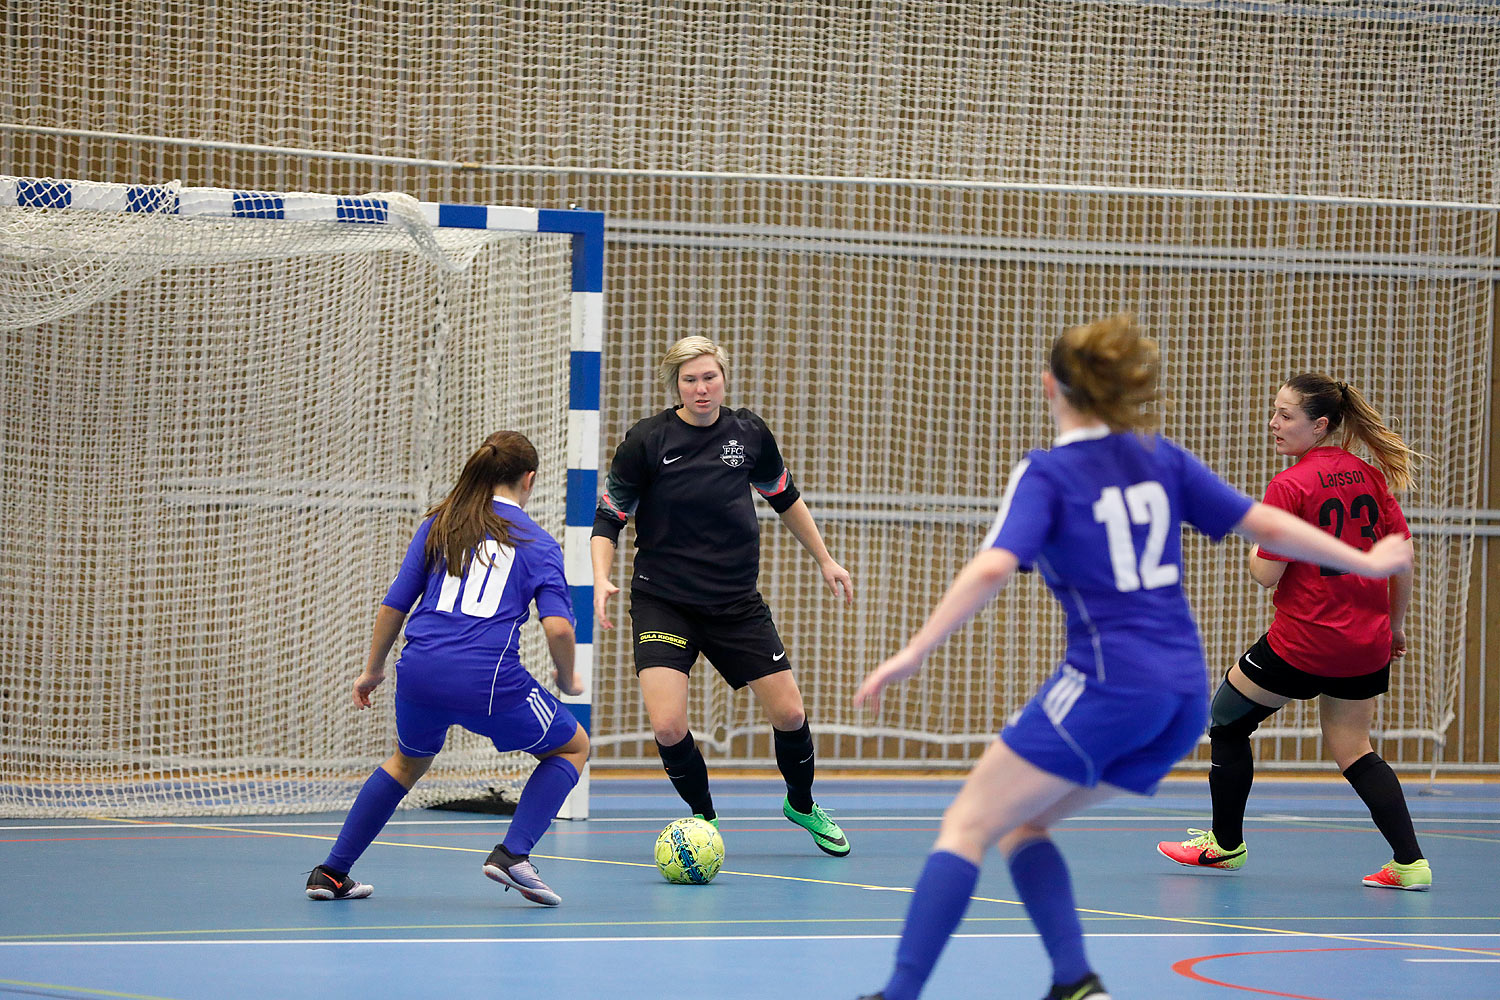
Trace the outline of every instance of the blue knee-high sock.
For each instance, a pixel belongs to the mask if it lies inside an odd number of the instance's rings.
[[[1072,984],[1088,976],[1091,971],[1085,953],[1081,924],[1078,917],[1069,872],[1063,857],[1051,840],[1043,838],[1025,843],[1009,857],[1009,868],[1017,891],[1039,933],[1054,968],[1054,983]]]
[[[934,851],[928,858],[916,885],[896,955],[896,967],[883,992],[886,1000],[915,1000],[920,994],[949,938],[963,918],[978,879],[979,867],[973,863],[948,851]]]
[[[377,768],[366,781],[353,804],[334,845],[323,864],[327,867],[340,872],[347,873],[389,820],[408,789],[382,768]]]
[[[503,842],[504,849],[513,855],[525,856],[545,833],[567,795],[579,782],[579,773],[570,762],[559,755],[541,759],[524,787]]]

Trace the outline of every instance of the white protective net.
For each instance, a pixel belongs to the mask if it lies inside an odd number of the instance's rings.
[[[834,553],[854,571],[861,595],[852,613],[834,607],[795,541],[768,521],[762,584],[798,668],[824,762],[918,765],[969,761],[1049,669],[1062,644],[1058,610],[1035,579],[1022,579],[874,721],[848,705],[856,680],[911,632],[982,535],[1008,469],[1050,434],[1034,385],[1048,340],[1066,325],[1131,310],[1163,341],[1172,398],[1166,429],[1254,495],[1278,468],[1261,426],[1276,385],[1298,369],[1323,369],[1359,385],[1428,461],[1405,504],[1422,529],[1409,654],[1380,710],[1381,752],[1398,763],[1472,759],[1440,747],[1469,650],[1473,511],[1482,507],[1498,248],[1500,14],[1481,0],[1015,0],[1003,3],[879,0],[593,0],[379,7],[312,0],[74,4],[32,0],[0,65],[0,160],[24,170],[303,190],[400,189],[434,201],[588,207],[610,216],[601,454],[605,462],[630,423],[666,402],[652,374],[662,350],[682,334],[709,333],[732,353],[731,402],[760,409],[777,433]],[[1266,626],[1270,605],[1243,572],[1241,545],[1192,543],[1188,579],[1215,675]],[[655,760],[623,635],[599,634],[594,691],[596,760]],[[692,723],[720,760],[769,760],[759,709],[703,672],[694,682]],[[1310,712],[1283,711],[1257,752],[1266,763],[1307,764],[1321,757]]]
[[[0,451],[4,456],[0,527],[9,539],[0,562],[0,815],[106,813],[117,815],[214,814],[340,809],[393,744],[389,691],[369,712],[352,712],[350,683],[362,667],[376,608],[427,505],[444,494],[471,451],[493,429],[521,429],[539,448],[542,472],[530,510],[554,534],[562,529],[571,317],[568,237],[430,229],[401,197],[379,196],[406,218],[389,225],[186,218],[147,212],[120,214],[57,208],[0,208]],[[413,798],[421,804],[485,790],[528,771],[532,758],[498,757],[488,742],[457,731]],[[522,647],[530,666],[548,665],[539,633]]]
[[[731,353],[731,400],[758,409],[776,433],[831,548],[860,586],[859,607],[847,612],[829,598],[810,560],[785,530],[768,518],[762,578],[820,731],[840,733],[824,756],[866,766],[969,761],[1053,667],[1064,645],[1062,612],[1037,579],[1024,577],[933,657],[926,671],[888,696],[882,718],[872,721],[848,703],[859,677],[914,632],[987,529],[1013,462],[1053,434],[1037,383],[1051,340],[1064,327],[1129,308],[1162,341],[1170,399],[1164,427],[1233,483],[1257,496],[1280,468],[1264,427],[1277,386],[1299,370],[1329,371],[1366,391],[1415,447],[1432,456],[1404,505],[1419,527],[1417,589],[1406,627],[1416,641],[1380,705],[1376,726],[1388,755],[1425,759],[1448,724],[1463,647],[1472,541],[1461,529],[1477,488],[1494,296],[1495,214],[1483,210],[1057,195],[968,200],[988,238],[898,242],[766,237],[735,247],[631,246],[634,267],[733,292],[739,311],[711,302],[690,305],[685,329],[713,328]],[[1270,599],[1244,572],[1245,544],[1233,539],[1216,548],[1189,531],[1185,577],[1215,675],[1225,669],[1270,623]],[[759,708],[717,682],[694,688],[704,738],[736,759],[768,755]],[[605,394],[627,415],[643,414],[666,400],[642,375],[660,355],[661,337],[631,344]],[[1316,704],[1291,705],[1263,728],[1262,757],[1316,760]],[[647,725],[628,686],[614,700],[601,684],[598,715],[617,721],[596,740],[634,739]],[[611,636],[597,654],[606,662],[626,661],[630,648]]]

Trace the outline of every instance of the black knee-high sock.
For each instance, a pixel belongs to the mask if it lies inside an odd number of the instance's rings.
[[[710,821],[716,817],[710,792],[706,764],[690,731],[682,741],[669,747],[657,741],[657,748],[667,775],[679,795],[695,814],[700,814]]]
[[[793,731],[784,731],[773,728],[775,751],[778,767],[786,783],[788,801],[792,808],[801,813],[811,812],[813,804],[812,789],[815,766],[814,762],[815,750],[808,723],[804,720],[800,728]]]
[[[1402,864],[1409,864],[1423,857],[1418,845],[1409,811],[1399,780],[1389,764],[1373,751],[1358,759],[1343,771],[1343,775],[1367,806],[1377,827],[1392,848],[1394,860]]]
[[[1232,851],[1244,842],[1243,831],[1243,819],[1246,805],[1253,781],[1254,763],[1250,740],[1247,736],[1223,736],[1211,738],[1211,766],[1209,778],[1212,806],[1212,828],[1219,845],[1227,851]]]

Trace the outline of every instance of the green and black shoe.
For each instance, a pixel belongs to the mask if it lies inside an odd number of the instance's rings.
[[[810,833],[819,849],[832,856],[843,857],[850,853],[850,845],[841,828],[815,802],[809,814],[798,812],[791,806],[789,800],[784,800],[783,813],[786,818]]]

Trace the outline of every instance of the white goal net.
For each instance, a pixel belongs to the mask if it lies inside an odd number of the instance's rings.
[[[1276,386],[1295,371],[1318,368],[1358,385],[1428,461],[1403,502],[1419,535],[1410,647],[1377,718],[1377,748],[1395,764],[1500,767],[1494,692],[1496,577],[1494,478],[1488,463],[1500,255],[1500,8],[1488,0],[713,0],[526,0],[494,5],[351,5],[333,0],[164,0],[30,1],[0,62],[0,156],[12,172],[187,178],[194,183],[293,190],[402,190],[433,201],[582,206],[609,214],[609,303],[598,439],[603,463],[631,423],[669,402],[652,373],[666,346],[689,333],[713,335],[732,355],[729,400],[766,416],[835,555],[855,573],[860,602],[848,613],[829,600],[811,563],[776,521],[767,519],[761,588],[787,640],[824,764],[931,768],[967,765],[1051,668],[1063,645],[1058,607],[1035,578],[1023,577],[873,718],[849,705],[857,680],[915,629],[984,532],[1009,468],[1051,434],[1034,386],[1048,340],[1065,326],[1129,310],[1163,343],[1172,405],[1165,428],[1241,488],[1257,495],[1280,466],[1261,428]],[[1242,570],[1243,544],[1189,545],[1187,578],[1215,680],[1269,622],[1270,602]],[[596,761],[658,766],[625,629],[597,636],[593,736]],[[774,762],[761,709],[701,668],[693,675],[690,719],[713,765]],[[1279,712],[1256,749],[1264,764],[1325,767],[1314,707]]]
[[[236,195],[228,191],[0,180],[0,318],[0,531],[7,540],[0,557],[0,815],[107,813],[113,815],[228,814],[341,809],[394,742],[389,690],[370,712],[353,712],[350,688],[365,659],[375,610],[427,505],[444,495],[468,455],[492,430],[520,429],[538,446],[542,469],[530,511],[553,534],[562,534],[572,313],[568,236],[432,228],[412,199],[388,195],[341,200],[338,214],[355,221],[294,221],[302,207],[329,204],[324,196]],[[458,731],[411,799],[417,805],[496,787],[529,770],[531,757],[499,758],[488,743]],[[282,220],[187,217],[194,198],[242,215],[283,214]],[[522,648],[528,666],[548,665],[539,633]]]

